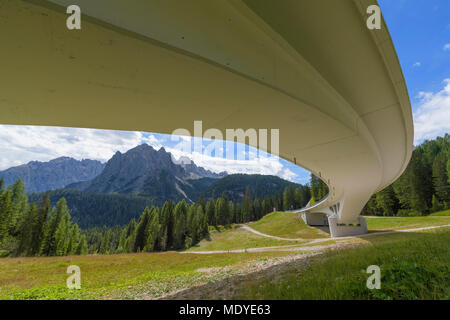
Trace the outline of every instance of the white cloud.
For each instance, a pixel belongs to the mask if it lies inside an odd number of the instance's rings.
[[[420,98],[419,106],[414,114],[415,136],[415,143],[416,145],[426,139],[432,139],[450,132],[450,79],[445,79],[444,81],[445,85],[443,89],[437,92],[420,92],[418,97]]]
[[[445,51],[450,50],[450,43],[448,43],[444,45],[443,50]]]
[[[284,166],[280,161],[278,157],[271,156],[269,157],[254,157],[247,160],[236,160],[218,157],[215,157],[196,152],[191,152],[191,153],[174,148],[166,148],[167,151],[173,154],[173,156],[177,159],[184,156],[189,158],[197,165],[213,172],[219,172],[226,171],[231,174],[236,173],[256,174],[275,175],[287,180],[294,181],[298,180],[298,175]]]
[[[415,62],[413,65],[413,67],[420,67],[421,66],[421,62]]]
[[[20,126],[0,125],[0,171],[9,167],[26,163],[33,160],[46,161],[62,156],[68,156],[77,159],[91,159],[103,161],[107,161],[116,151],[124,152],[145,140],[142,133],[138,132],[105,130],[74,128],[29,126]]]

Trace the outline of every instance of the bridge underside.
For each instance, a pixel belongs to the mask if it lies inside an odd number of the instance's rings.
[[[329,196],[308,210],[320,211],[341,203],[339,211],[333,214],[339,224],[358,224],[361,210],[372,194],[393,182],[405,169],[412,152],[413,131],[410,105],[403,76],[385,23],[380,30],[367,30],[365,9],[376,2],[371,0],[320,1],[298,0],[160,1],[129,0],[78,0],[28,1],[12,0],[1,3],[0,34],[4,50],[0,50],[1,77],[0,82],[0,123],[130,130],[170,133],[179,127],[191,130],[194,120],[203,120],[203,129],[216,128],[224,132],[228,128],[280,129],[280,156],[307,169],[322,179],[329,187]],[[78,4],[83,14],[81,30],[67,30],[65,6]],[[270,152],[273,148],[255,145]]]

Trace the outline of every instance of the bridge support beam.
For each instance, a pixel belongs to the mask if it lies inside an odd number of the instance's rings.
[[[352,236],[359,235],[367,233],[366,219],[362,217],[358,217],[357,223],[351,224],[346,224],[340,223],[338,217],[334,216],[328,216],[328,222],[330,230],[331,237],[339,237]]]

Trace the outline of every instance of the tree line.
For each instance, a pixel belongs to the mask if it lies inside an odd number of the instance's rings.
[[[219,198],[206,200],[202,194],[196,204],[188,204],[184,199],[178,202],[166,201],[162,208],[154,207],[145,209],[143,213],[137,220],[132,219],[126,227],[100,228],[92,228],[85,231],[89,246],[89,253],[109,254],[116,253],[147,252],[186,249],[209,237],[209,228],[227,227],[234,223],[243,223],[260,219],[264,215],[273,211],[304,207],[310,197],[309,187],[294,188],[288,185],[283,192],[276,193],[271,197],[266,197],[262,201],[258,198],[253,199],[251,188],[247,187],[241,202],[231,201],[224,191]]]
[[[415,148],[408,166],[405,171],[394,183],[372,196],[363,211],[363,214],[383,216],[413,216],[424,215],[434,212],[450,208],[450,135],[445,133],[445,136],[424,142]]]
[[[327,186],[318,178],[311,174],[310,186],[302,186],[295,188],[291,185],[286,187],[283,192],[275,192],[272,196],[261,199],[252,196],[252,189],[247,186],[241,202],[231,201],[225,191],[218,199],[206,199],[202,194],[196,203],[166,201],[161,207],[153,206],[146,206],[139,218],[130,220],[126,226],[105,227],[82,230],[72,220],[64,197],[59,198],[55,206],[51,207],[49,193],[45,193],[39,201],[30,204],[21,178],[5,189],[3,179],[0,179],[0,255],[25,256],[61,256],[65,255],[95,253],[102,254],[175,250],[189,248],[208,236],[210,228],[258,220],[264,215],[273,211],[294,209],[304,207],[308,202],[313,203],[325,197],[328,192]],[[423,215],[450,208],[450,136],[447,134],[430,141],[426,141],[414,149],[410,163],[404,173],[391,185],[372,196],[361,214],[390,216]]]
[[[73,223],[65,198],[61,197],[52,208],[49,193],[45,193],[39,201],[30,204],[21,178],[5,189],[3,179],[0,179],[0,255],[25,256],[60,256],[78,254],[97,253],[101,254],[112,253],[145,252],[185,249],[190,247],[209,236],[209,227],[228,226],[234,223],[243,223],[260,219],[264,215],[275,210],[288,210],[304,206],[310,197],[309,187],[305,186],[294,189],[291,184],[284,191],[263,199],[253,198],[251,189],[247,187],[241,202],[231,201],[225,192],[217,199],[206,199],[202,194],[196,203],[187,203],[184,199],[178,202],[166,201],[162,207],[146,206],[139,218],[133,219],[124,227],[116,226],[81,230],[77,224]]]
[[[0,256],[7,255],[11,253],[15,256],[60,256],[72,254],[87,254],[88,248],[86,237],[80,233],[80,229],[77,224],[72,223],[69,211],[64,198],[61,198],[55,206],[51,208],[48,193],[37,204],[33,203],[29,204],[24,185],[20,177],[17,181],[5,189],[3,179],[0,179]]]

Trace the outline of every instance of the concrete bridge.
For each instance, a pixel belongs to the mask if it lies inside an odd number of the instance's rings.
[[[280,156],[307,169],[322,179],[328,186],[330,191],[327,197],[315,205],[301,210],[311,224],[327,218],[333,236],[363,233],[367,230],[359,213],[371,195],[392,183],[405,170],[413,150],[413,128],[410,102],[401,69],[386,25],[383,21],[380,29],[369,30],[366,26],[367,7],[377,2],[373,0],[201,0],[189,1],[167,0],[33,0],[29,1],[12,0],[0,2],[0,36],[2,43],[0,54],[0,123],[130,130],[170,133],[177,128],[191,128],[194,120],[203,120],[203,128],[216,128],[225,132],[225,128],[280,128]],[[82,13],[81,30],[68,30],[66,7],[73,4],[79,5]]]

